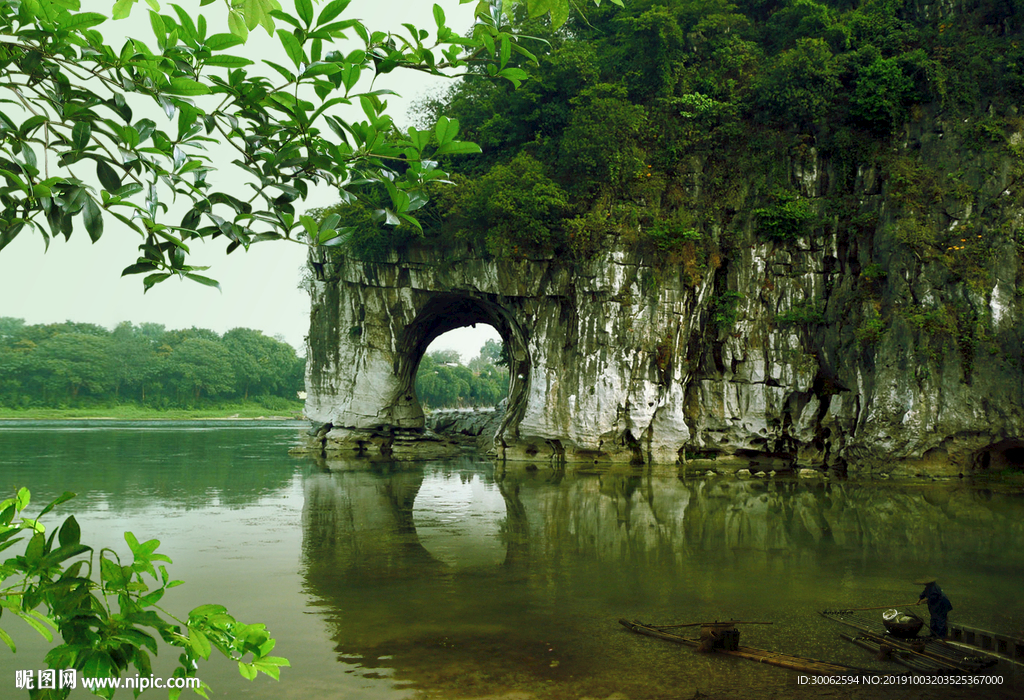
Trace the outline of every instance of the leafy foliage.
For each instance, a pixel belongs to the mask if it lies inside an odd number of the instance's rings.
[[[970,141],[988,149],[1002,147],[1020,124],[1013,110],[1024,94],[1020,77],[1024,16],[1016,5],[987,0],[940,17],[901,0],[870,0],[855,4],[833,0],[750,0],[739,4],[721,0],[638,0],[624,6],[584,7],[558,31],[544,23],[525,24],[524,30],[549,41],[553,50],[521,65],[526,75],[518,89],[477,79],[482,72],[472,68],[465,80],[423,106],[425,124],[443,114],[456,115],[466,138],[482,145],[484,153],[472,159],[442,157],[442,162],[472,178],[423,208],[424,235],[441,249],[468,236],[498,256],[555,255],[578,261],[606,248],[610,239],[659,260],[661,268],[677,267],[688,284],[706,278],[702,273],[752,242],[749,233],[786,244],[821,231],[830,219],[810,202],[797,173],[803,166],[827,168],[829,191],[816,195],[834,202],[854,196],[866,168],[875,168],[888,196],[904,206],[898,227],[851,208],[835,222],[841,231],[874,232],[878,226],[920,255],[922,245],[974,279],[985,265],[982,245],[961,249],[961,238],[978,242],[977,234],[946,236],[921,212],[941,200],[976,198],[980,173],[953,186],[904,183],[909,168],[891,153],[903,147],[895,137],[924,115],[957,114]],[[542,175],[566,194],[540,225],[508,226],[505,217],[475,216],[486,208],[479,183],[485,180],[501,187],[500,201],[524,201]],[[535,162],[529,179],[508,178],[507,170],[529,158]],[[984,119],[975,112],[982,92],[994,107]],[[675,240],[675,230],[694,232],[692,241]]]
[[[0,318],[0,347],[0,405],[14,408],[104,405],[131,402],[158,408],[199,405],[210,398],[222,401],[257,398],[270,409],[296,401],[296,392],[303,390],[304,362],[290,345],[251,329],[235,328],[221,336],[211,330],[195,328],[170,332],[159,324],[120,324],[112,331],[89,324],[26,325],[21,319]]]
[[[191,611],[183,621],[158,605],[166,592],[184,582],[171,579],[166,566],[172,559],[159,552],[159,540],[140,542],[131,531],[123,535],[131,555],[130,563],[111,548],[96,549],[81,542],[81,530],[73,514],[47,536],[42,517],[75,496],[68,492],[42,509],[33,519],[24,515],[30,504],[30,490],[21,487],[14,497],[0,503],[0,551],[24,541],[24,553],[7,559],[0,567],[0,611],[16,615],[51,643],[56,630],[63,641],[48,653],[45,660],[51,669],[75,669],[85,676],[97,678],[118,677],[134,668],[141,677],[152,674],[151,655],[156,655],[162,643],[181,650],[174,678],[197,678],[198,661],[208,661],[214,649],[238,663],[241,676],[252,680],[260,671],[278,680],[281,667],[290,665],[287,659],[270,655],[276,643],[263,626],[239,623],[222,605],[203,605]],[[31,696],[45,700],[67,698],[71,688],[34,690]],[[0,628],[0,639],[16,652],[11,636]],[[110,699],[115,689],[105,687],[94,692]],[[208,698],[209,687],[202,683],[197,693]],[[181,690],[170,690],[172,700],[180,695]]]
[[[778,241],[792,241],[808,232],[808,224],[812,217],[812,213],[806,201],[798,198],[789,193],[782,192],[775,195],[774,202],[769,206],[757,209],[753,212],[758,222],[758,232],[768,239]]]
[[[899,61],[894,58],[885,59],[878,57],[860,71],[855,91],[851,99],[851,114],[862,119],[870,125],[887,132],[903,121],[907,113],[907,102],[911,95],[914,87],[913,81],[905,74]]]
[[[838,65],[828,44],[821,38],[800,38],[794,48],[781,54],[771,62],[770,67],[755,85],[755,104],[764,112],[763,117],[766,121],[775,121],[807,127],[820,120],[834,108],[835,98],[840,86]]]
[[[439,117],[429,130],[397,131],[387,111],[387,88],[362,89],[363,77],[376,79],[402,68],[443,76],[476,64],[483,73],[518,84],[527,74],[510,62],[513,54],[533,59],[510,25],[515,2],[478,2],[472,34],[463,37],[447,25],[444,10],[435,5],[432,31],[405,24],[405,34],[374,31],[356,19],[345,18],[349,0],[330,0],[316,13],[312,0],[298,0],[291,15],[275,0],[227,2],[227,31],[212,30],[205,17],[173,3],[162,13],[156,0],[149,0],[152,41],[131,37],[120,48],[109,45],[99,31],[109,18],[98,12],[82,12],[80,0],[1,0],[0,9],[0,145],[0,250],[25,230],[35,230],[45,241],[83,229],[96,242],[113,219],[140,235],[139,256],[122,274],[143,274],[145,290],[175,274],[213,287],[218,284],[186,261],[194,240],[223,239],[229,251],[269,239],[321,244],[339,237],[333,226],[316,226],[295,211],[313,185],[325,183],[338,189],[349,202],[359,201],[361,184],[384,187],[390,199],[382,209],[385,224],[419,226],[414,213],[430,183],[447,179],[436,158],[480,151],[474,144],[456,139],[457,123]],[[262,60],[277,76],[273,81],[253,71],[253,61],[232,51],[259,27],[275,38],[289,63]],[[233,177],[243,179],[246,193],[213,184],[212,174],[222,168],[205,151],[214,142],[234,149]],[[524,4],[532,17],[548,16],[555,27],[568,18],[569,0],[529,0]],[[359,105],[366,120],[345,120],[334,113],[341,105]],[[114,0],[113,19],[129,17],[136,0]],[[167,116],[164,124],[135,114],[150,105]],[[180,221],[169,221],[171,199],[188,203]],[[362,47],[346,52],[330,48],[335,42],[357,39]]]
[[[561,229],[556,225],[568,207],[568,194],[546,175],[542,164],[524,152],[517,156],[508,164],[497,165],[478,180],[463,183],[460,194],[453,208],[447,214],[449,226],[458,227],[457,236],[479,242],[487,253],[504,257],[523,255],[531,251],[559,248]]]

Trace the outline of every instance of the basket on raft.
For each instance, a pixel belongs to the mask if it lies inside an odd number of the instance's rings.
[[[924,624],[922,619],[912,612],[908,612],[902,613],[895,609],[889,609],[882,616],[884,625],[889,634],[898,638],[912,638],[916,636]]]
[[[739,647],[740,632],[732,622],[720,623],[706,623],[701,625],[700,642],[697,648],[699,652],[711,652],[716,650],[737,651]]]

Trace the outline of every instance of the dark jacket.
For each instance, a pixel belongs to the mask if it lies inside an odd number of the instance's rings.
[[[919,597],[922,599],[927,599],[928,608],[931,615],[937,617],[944,618],[953,607],[951,603],[936,583],[932,582],[927,585],[922,593]]]

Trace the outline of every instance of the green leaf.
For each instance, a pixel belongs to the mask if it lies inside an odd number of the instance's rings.
[[[124,584],[121,569],[115,562],[105,557],[101,552],[100,561],[100,567],[101,581],[109,587],[117,587]]]
[[[204,659],[209,659],[212,648],[209,640],[201,630],[190,626],[188,630],[189,632],[189,646],[197,655]]]
[[[342,75],[342,80],[347,92],[350,91],[355,86],[359,79],[362,71],[362,65],[345,63],[343,68]]]
[[[84,121],[80,121],[75,123],[72,129],[72,141],[73,145],[76,150],[84,150],[90,142],[92,128],[91,123]]]
[[[142,260],[144,261],[128,266],[122,271],[121,276],[125,276],[133,274],[139,274],[152,271],[158,269],[158,267],[154,262]]]
[[[221,289],[219,282],[215,279],[192,273],[185,273],[186,278],[207,286],[213,287],[219,290]]]
[[[251,664],[240,661],[238,662],[240,675],[249,680],[255,679],[258,674],[257,669]]]
[[[327,236],[326,240],[320,240],[319,244],[323,246],[332,247],[336,247],[344,244],[358,231],[358,227],[343,227],[335,230],[333,237]]]
[[[439,145],[443,146],[450,141],[452,141],[457,134],[460,125],[458,119],[450,119],[441,115],[435,126],[435,132]]]
[[[511,55],[511,42],[508,34],[504,33],[500,35],[499,62],[500,67],[504,69]]]
[[[111,193],[116,197],[121,198],[129,197],[142,191],[143,187],[140,183],[132,182],[125,185],[115,192]]]
[[[296,36],[289,31],[283,30],[278,30],[277,34],[285,51],[297,68],[301,68],[301,66],[304,61],[304,56],[301,44]]]
[[[570,9],[569,0],[553,0],[551,11],[551,25],[553,29],[558,29],[568,20]]]
[[[218,33],[209,37],[204,41],[204,45],[211,51],[221,51],[244,43],[244,39],[233,33]]]
[[[73,544],[59,547],[43,557],[40,561],[40,568],[45,569],[58,565],[70,558],[89,552],[93,548],[80,544]]]
[[[87,649],[79,657],[77,663],[81,663],[80,672],[83,676],[94,678],[105,678],[113,674],[111,673],[116,667],[112,658],[107,652],[95,650]]]
[[[161,600],[165,592],[165,588],[160,588],[147,595],[140,598],[138,602],[141,607],[148,607],[154,605]]]
[[[42,509],[37,517],[41,518],[52,510],[57,506],[75,497],[77,495],[72,492],[64,492],[63,494],[49,503]]]
[[[0,628],[0,640],[4,641],[8,645],[12,652],[16,652],[16,646],[13,640],[7,632]]]
[[[189,43],[197,41],[198,37],[197,27],[193,21],[191,15],[178,5],[172,4],[171,6],[178,17],[179,26],[181,37]]]
[[[243,57],[230,55],[214,56],[205,60],[205,65],[210,66],[232,68],[241,68],[253,64],[254,62]]]
[[[91,196],[87,196],[84,203],[83,212],[84,223],[87,231],[93,243],[97,242],[103,234],[103,220],[102,211],[95,201]]]
[[[327,4],[321,12],[317,20],[317,25],[321,26],[331,21],[340,15],[349,5],[351,0],[334,0]]]
[[[208,85],[184,77],[175,77],[170,79],[169,84],[166,90],[167,94],[175,95],[190,96],[209,94],[211,91]]]
[[[35,532],[27,545],[24,557],[28,565],[33,567],[36,566],[43,555],[45,547],[45,537],[39,532]]]
[[[526,71],[518,68],[511,67],[505,68],[497,73],[497,77],[505,78],[512,82],[515,87],[519,87],[522,81],[529,77]]]
[[[28,625],[34,629],[49,642],[53,642],[53,635],[50,629],[45,626],[37,619],[33,616],[15,608],[12,612],[25,621]],[[44,617],[43,619],[48,619]]]
[[[173,275],[170,273],[160,273],[156,274],[150,275],[143,279],[144,289],[144,293],[154,286],[154,285],[164,281]]]
[[[213,615],[223,614],[228,610],[225,606],[217,604],[205,604],[192,609],[189,613],[189,618],[195,618]]]
[[[65,546],[79,544],[81,535],[80,528],[74,516],[70,515],[64,522],[59,531],[58,540],[61,546]]]
[[[113,6],[112,15],[112,19],[117,20],[124,19],[130,16],[131,9],[137,0],[117,0]]]
[[[163,17],[156,12],[149,12],[151,27],[161,49],[166,50],[167,48],[166,38],[168,33],[168,29]],[[172,22],[171,26],[173,27],[173,21],[167,20]]]
[[[107,16],[93,12],[81,13],[69,14],[67,20],[60,25],[62,29],[70,31],[83,31],[87,28],[101,24],[107,20]]]
[[[414,148],[418,151],[422,151],[429,143],[430,135],[431,135],[429,131],[422,131],[418,130],[414,127],[410,127],[408,133]]]
[[[238,10],[233,9],[229,12],[228,21],[229,29],[232,34],[238,37],[243,43],[247,41],[249,31],[244,18]]]
[[[48,121],[48,117],[41,115],[36,115],[25,121],[18,130],[21,137],[23,138],[29,135],[34,130]]]
[[[258,659],[253,661],[252,665],[257,671],[261,671],[276,680],[279,680],[280,672],[278,665],[266,659]]]
[[[443,155],[470,154],[482,153],[481,148],[476,143],[465,141],[451,141],[439,147],[433,155],[437,156]]]
[[[317,62],[309,65],[301,75],[302,78],[313,77],[319,75],[330,75],[339,72],[342,67],[335,63]]]
[[[318,227],[314,219],[308,215],[300,215],[300,221],[304,229],[310,240],[319,240]]]
[[[289,82],[295,82],[296,76],[283,66],[265,59],[262,61],[271,67]]]
[[[248,29],[252,30],[258,25],[262,25],[267,32],[271,37],[274,33],[274,24],[271,14],[275,9],[275,0],[242,0]]]
[[[333,231],[341,219],[340,215],[336,213],[332,213],[324,218],[319,225],[319,234],[321,238],[327,232],[331,232],[333,236]]]
[[[120,177],[112,167],[105,160],[97,160],[97,175],[103,188],[109,192],[117,192],[122,186],[122,182]]]
[[[295,0],[295,8],[297,13],[304,24],[308,28],[311,26],[313,18],[313,9],[311,0]]]
[[[551,11],[551,8],[555,0],[527,0],[527,8],[530,18],[537,18]]]

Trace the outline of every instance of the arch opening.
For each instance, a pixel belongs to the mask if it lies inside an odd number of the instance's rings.
[[[1007,439],[991,445],[977,452],[974,459],[974,467],[978,470],[999,472],[1007,470],[1024,471],[1024,439]]]
[[[424,410],[465,409],[493,409],[508,397],[509,373],[504,345],[498,332],[487,323],[445,332],[431,343],[420,360],[414,385],[417,396]]]
[[[455,293],[434,294],[421,308],[413,322],[407,325],[399,337],[394,370],[399,391],[393,404],[399,416],[418,417],[419,425],[423,426],[423,408],[416,390],[416,376],[423,358],[434,341],[444,334],[456,329],[481,324],[491,326],[501,339],[508,362],[509,386],[506,410],[497,433],[498,437],[514,431],[525,412],[530,370],[527,333],[509,311],[496,300]]]

